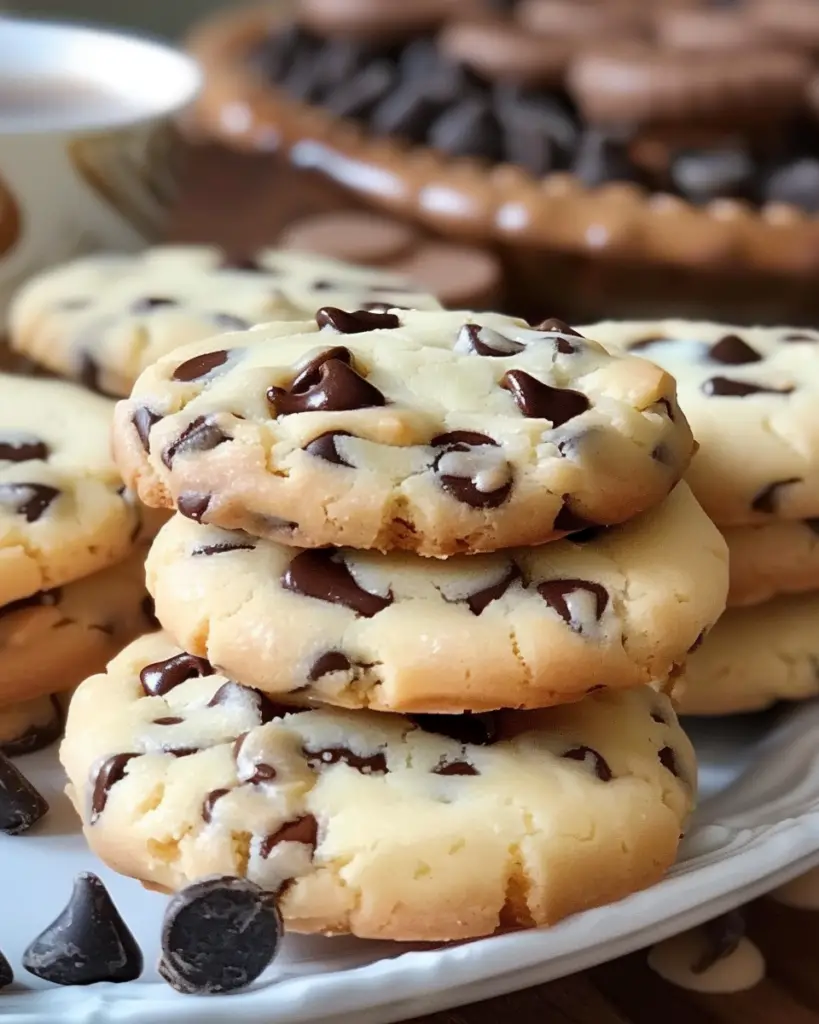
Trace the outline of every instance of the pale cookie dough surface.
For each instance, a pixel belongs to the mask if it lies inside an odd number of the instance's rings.
[[[193,663],[162,633],[137,640],[109,665],[108,672],[82,683],[72,702],[61,756],[91,849],[117,871],[171,891],[209,874],[244,875],[279,894],[286,927],[294,931],[354,934],[379,939],[444,940],[486,935],[504,927],[552,924],[570,913],[614,900],[656,881],[673,861],[692,803],[696,771],[692,747],[677,723],[668,699],[647,687],[617,694],[596,694],[575,705],[545,711],[416,718],[318,707],[302,710],[275,705],[258,693]],[[182,654],[183,663],[161,664]]]
[[[742,525],[769,521],[774,518],[803,519],[819,514],[819,417],[816,412],[819,395],[819,332],[795,328],[748,328],[703,322],[670,320],[635,322],[606,322],[579,329],[613,350],[625,350],[657,362],[676,378],[679,401],[700,447],[685,477],[706,511],[719,525]]]
[[[680,714],[711,715],[761,710],[781,700],[803,700],[819,694],[819,594],[778,597],[761,605],[729,610],[689,658],[685,671],[675,687],[674,694]]]
[[[729,606],[742,606],[762,603],[777,595],[819,590],[819,519],[802,520],[778,520],[754,526],[725,527],[722,531],[728,545],[730,573]]]
[[[176,506],[191,518],[305,547],[333,545],[386,550],[398,548],[439,556],[544,542],[591,525],[619,523],[663,499],[688,465],[693,444],[687,423],[676,407],[674,382],[665,372],[642,360],[609,356],[597,343],[575,335],[537,330],[501,314],[401,311],[386,315],[390,327],[344,334],[327,324],[266,325],[245,334],[231,334],[180,350],[149,368],[116,414],[115,445],[119,466],[148,505]],[[331,314],[343,328],[347,313]]]
[[[152,602],[145,588],[144,565],[147,546],[143,545],[122,563],[65,586],[40,592],[0,608],[0,712],[7,704],[70,689],[92,673],[101,671],[107,662],[135,637],[156,627]]]
[[[267,321],[305,319],[323,305],[363,308],[372,303],[427,309],[439,309],[439,301],[410,284],[405,277],[370,268],[365,269],[318,256],[263,249],[250,260],[231,264],[220,249],[207,246],[158,246],[136,255],[104,254],[79,259],[34,277],[18,292],[10,312],[10,341],[17,350],[61,375],[78,379],[93,389],[115,396],[127,396],[137,376],[151,363],[180,345]]]
[[[44,748],[57,740],[62,735],[64,714],[60,701],[54,695],[46,695],[13,704],[0,706],[0,752],[9,756],[20,756]]]
[[[139,524],[139,514],[125,488],[110,453],[111,402],[68,383],[0,375],[0,605],[75,580],[122,560],[131,550]]]
[[[186,650],[209,659],[234,678],[274,694],[296,692],[337,705],[399,711],[453,712],[511,707],[541,707],[577,700],[594,687],[622,688],[665,679],[720,617],[726,603],[727,567],[725,544],[683,483],[661,506],[625,524],[534,548],[438,560],[405,553],[384,554],[346,549],[302,550],[195,523],[178,515],[158,534],[147,563],[147,579],[160,621]]]

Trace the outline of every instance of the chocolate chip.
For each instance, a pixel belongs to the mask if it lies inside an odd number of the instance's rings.
[[[165,307],[177,306],[179,304],[177,300],[169,297],[144,297],[133,302],[130,308],[131,312],[135,314],[143,314],[152,312],[157,309]]]
[[[390,92],[396,77],[394,66],[386,60],[379,60],[370,64],[355,75],[346,83],[333,91],[327,101],[326,105],[336,116],[364,119],[370,115],[382,99]]]
[[[384,774],[388,772],[385,754],[381,752],[368,756],[356,754],[345,747],[337,746],[317,750],[303,749],[309,767],[314,771],[335,764],[345,764],[365,775]]]
[[[494,744],[500,737],[500,725],[499,716],[495,713],[466,713],[456,715],[446,714],[412,714],[407,716],[416,726],[426,732],[447,737],[463,744],[486,746]]]
[[[210,823],[212,820],[213,809],[216,802],[222,797],[228,794],[230,790],[226,788],[220,788],[211,791],[207,794],[203,802],[201,816],[206,823]]]
[[[225,442],[231,440],[218,426],[210,421],[204,416],[199,416],[188,425],[175,441],[168,446],[162,454],[162,460],[166,467],[171,468],[174,460],[179,454],[187,454],[193,452],[205,452],[213,449]]]
[[[668,745],[659,750],[658,755],[661,765],[678,778],[682,778],[679,770],[675,753],[673,749]]]
[[[505,373],[499,386],[511,393],[522,414],[528,418],[538,418],[550,420],[554,428],[560,426],[591,408],[591,404],[588,398],[580,392],[569,389],[555,388],[540,381],[521,370],[510,370]]]
[[[185,517],[200,523],[208,510],[212,495],[193,492],[184,492],[178,496],[176,504],[177,510]]]
[[[52,694],[51,701],[51,716],[45,722],[32,725],[14,739],[0,742],[0,753],[4,754],[9,757],[18,757],[44,749],[57,741],[63,733],[63,712],[58,700]]]
[[[497,583],[489,586],[468,596],[464,600],[473,615],[479,616],[490,603],[503,597],[508,590],[521,576],[520,570],[516,564],[512,562],[503,578]]]
[[[4,605],[0,606],[0,618],[7,616],[24,609],[37,607],[52,607],[57,605],[61,599],[62,593],[61,588],[53,588],[55,589],[44,591],[39,591],[27,597],[19,599]]]
[[[756,182],[757,168],[751,155],[743,149],[730,148],[699,151],[683,152],[677,155],[670,165],[671,179],[681,194],[695,204],[703,204],[719,198],[728,197],[749,199],[753,197]]]
[[[433,774],[441,776],[477,776],[481,774],[474,766],[465,761],[457,760],[459,761],[443,761],[436,766],[432,771]]]
[[[525,345],[504,336],[490,328],[472,323],[462,325],[459,332],[456,344],[459,351],[489,357],[505,357],[513,355],[525,350]]]
[[[47,460],[50,453],[48,446],[42,441],[34,439],[18,439],[12,438],[6,439],[0,438],[0,461],[20,462],[40,460]]]
[[[562,506],[554,520],[553,528],[557,531],[564,531],[570,534],[577,532],[584,532],[597,529],[600,525],[593,522],[573,511],[568,503],[569,495],[563,495],[563,502]]]
[[[400,136],[410,141],[419,143],[425,141],[429,126],[441,113],[444,107],[439,98],[428,94],[425,83],[408,83],[383,99],[373,111],[370,121],[370,128],[377,134]]]
[[[221,685],[211,698],[207,706],[212,707],[223,706],[237,700],[243,700],[250,696],[256,706],[259,724],[265,724],[298,710],[292,706],[271,701],[262,691],[233,681],[229,681]]]
[[[819,342],[819,335],[800,332],[794,332],[783,335],[780,339],[781,342],[788,343],[810,343],[814,344]]]
[[[562,354],[573,354],[578,351],[578,347],[562,335],[584,339],[582,335],[564,322],[556,318],[548,318],[535,325],[532,329],[539,332],[556,335],[555,339],[558,352]]]
[[[664,716],[659,712],[655,710],[651,712],[651,717],[654,722],[658,724],[664,725],[668,724]]]
[[[430,445],[446,449],[434,459],[432,468],[439,476],[439,482],[445,491],[463,503],[477,509],[496,508],[505,502],[512,490],[511,469],[504,458],[489,468],[494,471],[500,469],[507,479],[497,487],[488,488],[481,478],[484,467],[479,453],[468,456],[475,448],[487,447],[498,448],[498,443],[485,435],[469,431],[455,431],[434,437]],[[447,457],[454,453],[464,453],[464,460],[454,460]]]
[[[4,754],[0,753],[0,832],[10,835],[17,835],[27,831],[50,810],[47,801]]]
[[[765,190],[765,199],[769,202],[778,202],[792,204],[810,213],[819,213],[819,161],[811,156],[795,160],[775,171],[768,179]]]
[[[802,478],[788,478],[772,483],[758,492],[752,500],[751,507],[755,512],[770,514],[776,513],[779,495],[778,493],[781,488],[802,482]]]
[[[498,446],[498,442],[486,435],[475,431],[457,430],[437,435],[429,442],[431,447],[464,448],[486,445]]]
[[[283,926],[274,896],[246,879],[222,875],[195,882],[174,896],[165,911],[161,936],[162,956],[158,972],[177,991],[192,994],[206,994],[228,992],[246,987],[262,974],[277,954],[283,934]]]
[[[142,600],[141,605],[142,614],[149,626],[154,629],[160,628],[160,624],[156,616],[155,609],[155,605],[153,599],[150,595],[146,595]]]
[[[211,676],[215,673],[213,667],[206,659],[184,652],[164,660],[145,666],[140,673],[140,680],[144,693],[149,696],[163,696],[179,685],[191,679]]]
[[[332,650],[324,653],[314,662],[308,673],[308,678],[312,683],[326,675],[336,672],[349,670],[353,667],[350,661],[342,652]]]
[[[0,951],[0,989],[4,988],[12,983],[14,979],[13,971],[6,957]]]
[[[382,611],[393,603],[392,593],[382,596],[365,590],[359,586],[340,554],[332,549],[305,550],[292,559],[282,578],[283,588],[297,594],[349,607],[359,615],[370,618]]]
[[[101,368],[97,361],[87,352],[82,352],[79,358],[79,364],[75,374],[80,383],[89,390],[97,394],[109,397],[116,397],[105,390],[101,383]]]
[[[379,312],[363,309],[350,312],[334,307],[322,307],[317,311],[315,319],[320,329],[328,328],[340,334],[358,334],[380,329],[394,329],[400,327],[400,321],[397,315],[387,312]]]
[[[275,415],[280,416],[311,411],[342,411],[383,406],[387,402],[382,393],[351,367],[351,355],[346,348],[334,348],[321,353],[310,362],[295,379],[289,389],[271,386],[267,392],[268,401],[273,405]]]
[[[791,393],[796,389],[792,386],[778,389],[743,381],[732,380],[724,377],[714,377],[705,381],[702,386],[703,391],[707,396],[741,397],[756,394],[767,394],[786,395]]]
[[[163,418],[145,407],[139,407],[132,415],[131,420],[145,452],[150,452],[149,439],[150,429]]]
[[[207,545],[203,545],[196,548],[191,551],[191,556],[203,556],[207,557],[219,554],[240,550],[255,550],[255,544],[249,542],[227,541]]]
[[[203,354],[189,359],[178,365],[171,376],[172,381],[189,382],[201,379],[209,374],[215,369],[225,364],[229,357],[229,352],[225,350],[220,350]]]
[[[763,356],[736,335],[726,335],[710,347],[708,355],[711,360],[727,364],[738,365],[756,362],[763,360]]]
[[[571,168],[573,175],[588,188],[594,188],[612,181],[641,182],[643,176],[630,157],[629,150],[630,140],[621,135],[590,127],[581,136]]]
[[[90,822],[93,826],[105,808],[111,788],[124,778],[127,765],[131,760],[139,755],[132,753],[121,753],[107,758],[100,766],[95,775],[92,796]]]
[[[263,859],[267,859],[274,848],[284,842],[293,842],[307,845],[315,849],[318,841],[318,823],[314,816],[309,814],[284,824],[274,833],[267,836],[260,845],[259,853]]]
[[[340,454],[336,445],[336,438],[341,437],[349,437],[353,435],[346,431],[328,431],[318,436],[306,445],[303,450],[316,457],[333,464],[352,468],[352,464],[346,461]]]
[[[0,504],[7,504],[12,506],[14,512],[25,517],[28,523],[37,522],[61,493],[59,489],[47,485],[30,483],[10,483],[0,485]]]
[[[613,774],[607,762],[600,753],[588,746],[577,746],[568,750],[561,755],[563,758],[575,760],[586,764],[590,758],[591,764],[598,779],[603,782],[607,782],[612,780]]]
[[[151,724],[163,726],[168,726],[182,723],[184,719],[177,716],[168,716],[156,719]]]
[[[706,940],[706,949],[691,967],[692,973],[698,975],[705,973],[718,962],[732,955],[738,948],[741,941],[745,934],[745,924],[743,916],[739,910],[735,909],[702,925],[701,930]]]
[[[456,103],[438,117],[432,124],[428,132],[429,145],[452,156],[475,156],[491,161],[499,160],[503,153],[503,132],[489,101],[479,96],[469,96]]]
[[[555,579],[540,584],[537,588],[538,593],[551,608],[555,610],[574,632],[583,633],[585,624],[581,619],[576,618],[568,600],[575,594],[591,595],[595,606],[589,610],[594,617],[595,621],[599,622],[607,606],[609,598],[607,590],[599,584],[590,581],[578,579]]]
[[[83,873],[76,876],[71,897],[64,910],[25,950],[22,960],[25,969],[38,978],[60,985],[87,985],[99,982],[127,982],[137,979],[143,971],[143,957],[139,946],[115,906],[104,885],[95,874]]]

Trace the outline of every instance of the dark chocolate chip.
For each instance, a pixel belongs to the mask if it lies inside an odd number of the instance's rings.
[[[517,564],[512,563],[503,577],[499,582],[474,593],[463,599],[473,614],[479,616],[490,603],[503,597],[513,583],[522,577]]]
[[[603,535],[607,528],[603,526],[591,526],[573,533],[566,539],[575,544],[582,544],[591,542]]]
[[[247,331],[251,326],[250,322],[233,314],[222,312],[211,313],[211,319],[216,326],[227,331]]]
[[[566,335],[583,339],[582,335],[564,322],[556,318],[547,318],[536,325],[532,328],[539,332],[558,335],[555,339],[557,351],[562,354],[573,354],[580,350],[578,346],[561,335]]]
[[[292,559],[282,578],[282,586],[291,592],[351,608],[359,615],[370,618],[382,611],[393,603],[392,592],[385,596],[371,593],[361,588],[350,572],[341,554],[332,549],[305,550]]]
[[[39,591],[27,597],[16,600],[0,607],[0,618],[5,617],[18,611],[30,608],[41,607],[52,607],[57,605],[61,599],[62,593],[61,588],[53,588],[55,589],[44,591]]]
[[[209,374],[215,369],[225,364],[229,357],[229,352],[225,350],[220,350],[203,354],[189,359],[178,365],[171,376],[172,381],[189,382],[201,379]]]
[[[228,704],[234,700],[245,698],[250,695],[253,699],[256,706],[260,724],[265,724],[293,712],[298,709],[292,706],[271,701],[261,690],[232,681],[228,681],[218,688],[208,703],[208,707],[222,706]]]
[[[206,659],[184,652],[165,660],[147,665],[140,671],[140,681],[145,694],[149,696],[162,696],[177,686],[191,679],[211,676],[215,673],[213,667]]]
[[[124,778],[128,763],[138,755],[134,753],[121,753],[107,758],[100,766],[95,775],[91,803],[90,822],[93,826],[105,808],[111,788]]]
[[[356,74],[345,84],[332,91],[326,102],[328,109],[338,116],[365,119],[374,111],[376,107],[392,89],[396,75],[394,66],[386,60],[380,60],[371,63]]]
[[[456,761],[442,761],[432,770],[434,774],[442,776],[477,776],[481,774],[474,766],[465,761],[458,760]]]
[[[126,982],[136,980],[143,971],[143,957],[139,946],[115,906],[104,885],[95,874],[82,873],[76,876],[71,897],[64,910],[25,950],[22,960],[24,968],[36,977],[60,985],[87,985],[99,982]]]
[[[444,447],[454,450],[464,450],[470,447],[475,447],[485,445],[498,446],[498,442],[486,435],[475,431],[457,430],[437,435],[429,442],[431,447]]]
[[[176,504],[177,509],[183,516],[201,524],[205,515],[208,510],[212,495],[193,492],[184,492],[179,495]]]
[[[12,983],[14,979],[13,971],[6,957],[0,951],[0,989],[4,988]]]
[[[500,737],[500,725],[499,716],[494,713],[473,713],[468,712],[461,714],[412,714],[407,716],[416,726],[426,732],[447,737],[463,744],[486,746],[494,744]]]
[[[199,416],[187,426],[174,442],[167,446],[162,455],[162,460],[166,467],[171,468],[174,460],[179,454],[210,451],[225,442],[231,440],[219,427],[204,416]]]
[[[425,141],[429,125],[442,113],[443,105],[439,98],[428,94],[425,82],[419,83],[408,83],[383,99],[373,111],[370,121],[370,128],[378,134],[399,136],[417,143]]]
[[[194,883],[172,897],[165,912],[161,936],[162,957],[158,972],[177,991],[192,994],[206,994],[227,992],[247,987],[268,967],[278,952],[283,934],[283,926],[274,895],[244,878],[224,876],[208,878]]]
[[[666,746],[658,751],[658,757],[661,764],[670,772],[678,778],[682,778],[679,770],[675,753],[671,746]]]
[[[0,505],[4,504],[11,505],[15,513],[23,515],[28,523],[37,522],[61,494],[60,490],[48,485],[31,483],[9,483],[0,485]]]
[[[512,489],[511,471],[508,481],[494,490],[488,491],[480,489],[472,475],[463,476],[440,472],[440,464],[445,455],[452,452],[468,452],[474,447],[490,446],[499,447],[498,443],[485,435],[469,431],[455,431],[436,436],[431,443],[432,447],[445,448],[435,459],[432,466],[433,470],[439,474],[439,481],[444,490],[459,501],[474,508],[497,508],[507,500]],[[480,469],[476,468],[476,477]]]
[[[179,305],[178,300],[167,297],[143,297],[133,302],[130,308],[131,312],[135,314],[143,314],[152,312],[157,309]]]
[[[317,311],[315,319],[320,329],[328,328],[340,334],[357,334],[382,329],[394,329],[400,327],[400,321],[397,315],[387,312],[379,312],[362,309],[350,312],[334,307],[322,307]]]
[[[726,364],[739,365],[758,362],[763,359],[762,355],[736,335],[726,335],[710,347],[708,355],[711,360]]]
[[[620,134],[615,134],[590,127],[582,134],[571,167],[572,172],[579,181],[588,188],[593,188],[612,181],[641,182],[643,176],[630,157],[629,150],[630,140]]]
[[[553,528],[557,531],[564,531],[568,533],[583,532],[590,530],[596,530],[600,525],[593,522],[573,511],[568,503],[569,495],[563,495],[563,502],[562,506],[554,520]]]
[[[679,153],[672,162],[670,168],[671,179],[681,194],[695,204],[703,204],[719,198],[753,198],[757,175],[757,167],[750,153],[742,149],[730,148]]]
[[[503,156],[503,131],[489,101],[479,96],[467,96],[454,104],[433,122],[428,133],[429,145],[452,156],[470,156],[479,157],[494,162]]]
[[[264,763],[260,763],[255,766],[254,774],[246,781],[251,785],[257,785],[275,780],[277,776],[277,770],[272,766]]]
[[[591,408],[591,403],[584,393],[568,389],[556,388],[548,385],[520,370],[510,370],[505,373],[499,386],[511,393],[521,413],[528,418],[538,418],[550,420],[555,428],[560,426]]]
[[[542,583],[537,586],[538,593],[551,608],[555,610],[574,632],[582,633],[585,623],[574,618],[568,599],[575,593],[583,593],[590,594],[594,599],[594,608],[593,612],[595,620],[599,622],[607,606],[609,598],[607,590],[599,584],[590,581],[579,579],[556,579]]]
[[[140,407],[133,414],[131,420],[145,452],[150,452],[149,437],[150,431],[153,425],[160,421],[162,417],[145,407]]]
[[[267,836],[260,845],[259,853],[263,859],[267,859],[274,848],[284,842],[293,842],[307,845],[315,849],[318,841],[318,823],[313,815],[306,815],[284,824],[274,833]]]
[[[42,441],[34,439],[4,439],[0,436],[0,461],[21,462],[39,460],[47,460],[50,454],[48,446]]]
[[[706,949],[691,967],[692,973],[698,975],[705,973],[718,962],[732,955],[737,949],[745,933],[745,922],[740,910],[736,909],[702,925],[701,930],[706,940]]]
[[[659,712],[655,710],[651,712],[651,717],[654,722],[658,724],[664,725],[668,724],[664,716]]]
[[[781,342],[786,343],[810,343],[814,344],[819,342],[819,335],[800,332],[794,332],[783,335],[780,339]]]
[[[586,764],[591,758],[591,765],[598,779],[603,782],[611,781],[613,774],[610,767],[607,762],[599,752],[588,746],[577,746],[568,750],[561,755],[563,758],[575,760]]]
[[[228,794],[230,790],[226,788],[220,788],[211,791],[207,794],[203,802],[201,816],[206,823],[210,823],[212,820],[213,809],[216,802],[222,797]]]
[[[765,394],[788,395],[796,389],[792,386],[778,389],[743,381],[732,380],[724,377],[714,377],[705,381],[702,386],[703,391],[707,396],[741,397],[757,394]]]
[[[62,709],[56,697],[52,695],[50,703],[52,712],[51,716],[45,722],[32,725],[17,737],[0,743],[0,753],[4,754],[9,757],[17,757],[44,749],[57,741],[63,733],[63,714]]]
[[[17,835],[25,832],[46,814],[49,808],[47,801],[4,754],[0,753],[0,832],[10,835]]]
[[[294,380],[289,389],[271,386],[267,392],[268,401],[273,405],[276,416],[313,411],[343,411],[382,406],[387,403],[383,394],[352,368],[350,353],[345,348],[327,350],[313,359]],[[342,357],[334,356],[334,352],[344,353]]]
[[[481,356],[492,357],[505,357],[517,354],[525,350],[525,345],[504,336],[490,328],[473,323],[462,325],[458,334],[457,342],[462,350]]]
[[[87,352],[82,352],[79,358],[79,363],[75,375],[77,380],[85,387],[89,390],[97,394],[110,397],[115,397],[105,390],[101,382],[101,368],[97,361]]]
[[[151,724],[163,726],[168,726],[180,724],[185,720],[183,718],[176,716],[168,716],[156,719]]]
[[[320,435],[304,446],[304,451],[329,463],[352,468],[352,464],[346,461],[340,454],[336,445],[336,438],[341,437],[349,437],[353,435],[346,431],[329,431]]]
[[[771,514],[776,514],[779,495],[779,490],[784,487],[802,482],[802,478],[787,478],[782,480],[774,482],[759,491],[752,500],[751,507],[756,512]]]
[[[366,775],[387,773],[388,769],[384,752],[378,752],[370,756],[357,754],[344,747],[337,746],[315,750],[305,748],[304,753],[309,767],[314,771],[335,764],[344,764]]]
[[[255,544],[250,542],[232,541],[225,541],[208,545],[203,545],[196,548],[191,551],[191,556],[203,556],[207,557],[219,554],[240,550],[255,550]]]
[[[769,202],[778,202],[796,205],[809,213],[819,213],[819,158],[805,157],[796,160],[775,171],[768,179],[765,191],[765,199]]]
[[[326,675],[336,672],[350,670],[352,667],[350,660],[340,651],[331,650],[324,653],[314,662],[308,673],[308,678],[312,683]]]

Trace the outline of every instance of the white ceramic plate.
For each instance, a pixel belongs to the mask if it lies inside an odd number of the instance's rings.
[[[50,800],[53,810],[34,835],[0,838],[0,946],[14,966],[18,983],[0,993],[0,1020],[5,1024],[223,1024],[228,1018],[236,1024],[386,1024],[544,982],[645,946],[737,906],[819,863],[819,702],[786,712],[694,724],[691,730],[700,753],[702,802],[676,867],[662,883],[617,904],[580,914],[551,929],[510,934],[470,943],[436,948],[419,948],[345,939],[289,938],[274,967],[251,990],[225,997],[192,997],[175,994],[153,971],[164,898],[105,870],[85,848],[72,811],[61,791],[62,781],[53,751],[24,758],[19,764]],[[89,869],[100,873],[146,954],[147,971],[137,983],[63,989],[38,983],[18,966],[25,945],[58,914],[67,900],[75,872]]]

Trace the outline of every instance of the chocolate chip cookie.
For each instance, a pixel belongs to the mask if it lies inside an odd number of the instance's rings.
[[[140,526],[139,513],[125,489],[110,454],[111,403],[68,383],[0,374],[0,606],[76,580],[124,559],[132,548]]]
[[[645,360],[615,356],[556,320],[535,327],[502,315],[459,312],[352,311],[323,306],[310,324],[273,324],[189,346],[158,361],[141,376],[130,400],[118,404],[114,445],[120,469],[148,505],[178,508],[188,518],[306,547],[334,545],[385,550],[400,548],[437,556],[540,543],[592,526],[620,523],[664,498],[687,467],[693,445],[688,425],[677,406],[673,378]]]
[[[137,376],[145,367],[178,346],[230,330],[242,330],[264,321],[306,319],[323,303],[364,309],[368,305],[439,309],[437,300],[408,283],[405,277],[376,270],[351,267],[331,259],[265,249],[248,259],[231,260],[218,248],[203,246],[160,246],[135,255],[105,254],[82,258],[32,278],[18,293],[10,311],[11,344],[20,352],[62,376],[77,379],[91,389],[113,396],[127,396]]]
[[[552,924],[566,915],[617,899],[658,880],[672,862],[692,804],[696,773],[693,753],[667,698],[649,688],[591,695],[582,702],[544,711],[468,715],[408,716],[283,706],[229,679],[157,634],[136,641],[110,664],[107,674],[87,679],[72,700],[61,756],[70,780],[69,789],[92,850],[117,871],[170,891],[208,875],[244,876],[276,894],[287,929],[298,932],[352,933],[369,939],[454,940],[490,934],[501,928]],[[156,665],[175,658],[185,662],[172,680],[156,672]]]
[[[819,590],[819,518],[802,520],[775,520],[769,523],[723,528],[722,532],[728,545],[730,574],[728,606],[742,606],[762,603],[777,595]]]

